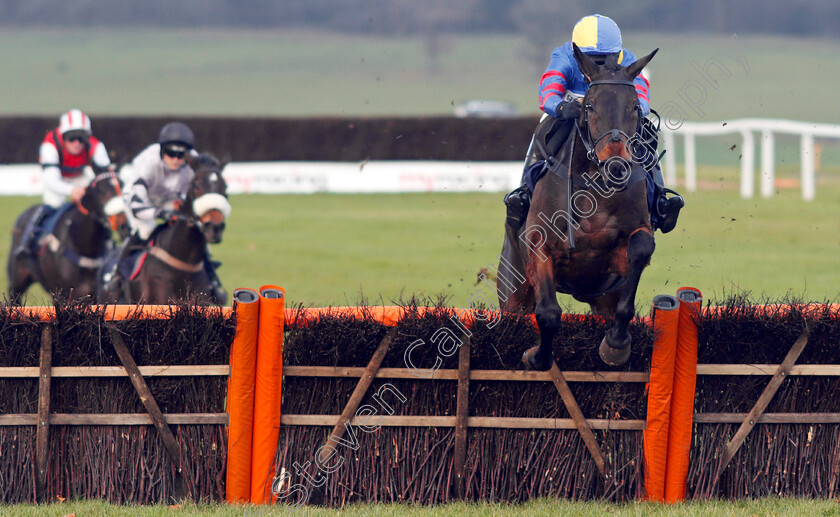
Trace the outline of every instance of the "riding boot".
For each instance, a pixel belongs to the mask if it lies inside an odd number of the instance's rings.
[[[36,227],[37,228],[47,211],[47,205],[42,204],[37,207],[35,211],[29,219],[21,235],[20,244],[14,249],[14,256],[19,257],[32,253],[32,246]]]
[[[206,249],[204,263],[204,267],[210,281],[211,289],[211,302],[219,306],[226,306],[228,298],[228,293],[223,287],[219,278],[216,273],[216,269],[221,266],[221,262],[212,260],[210,254],[209,249]]]
[[[531,194],[526,184],[525,177],[529,169],[538,161],[537,150],[534,142],[535,136],[532,137],[531,143],[527,152],[520,186],[504,196],[504,203],[507,207],[506,216],[506,221],[509,226],[515,230],[521,228],[527,218],[531,200]]]
[[[130,237],[124,240],[120,249],[119,256],[110,272],[106,275],[105,280],[107,283],[107,290],[116,292],[121,286],[124,279],[122,274],[122,270],[120,266],[131,254],[135,250],[144,248],[146,244],[146,240],[141,237],[136,233],[132,233]]]
[[[504,198],[504,202],[507,208],[506,213],[506,222],[513,230],[519,230],[526,221],[530,206],[531,198],[530,192],[527,186],[523,184],[519,187],[506,195]]]
[[[651,172],[654,184],[654,207],[657,213],[657,222],[654,226],[663,233],[668,233],[675,228],[680,211],[684,207],[685,203],[684,198],[676,192],[664,186],[664,180],[659,163],[653,168]],[[670,198],[666,195],[672,194]]]

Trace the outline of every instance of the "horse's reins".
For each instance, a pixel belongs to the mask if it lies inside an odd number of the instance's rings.
[[[101,266],[103,262],[103,257],[89,257],[82,255],[71,246],[72,240],[67,243],[62,249],[62,244],[53,233],[44,237],[47,246],[53,253],[57,253],[61,252],[66,258],[81,268],[86,269],[95,269]],[[107,216],[103,217],[97,213],[91,214],[89,210],[82,204],[81,199],[77,199],[74,203],[78,211],[84,216],[91,217],[104,228],[115,229],[110,217],[116,216]],[[106,172],[98,175],[93,179],[87,188],[95,188],[96,183],[104,179],[108,179],[114,182],[115,189],[118,197],[122,194],[115,172]]]
[[[95,188],[96,184],[103,179],[107,179],[113,182],[116,194],[115,198],[122,195],[121,188],[116,173],[108,171],[97,175],[91,182],[87,188]],[[109,215],[102,216],[99,214],[94,214],[92,217],[104,227],[116,230],[116,215],[109,216]],[[86,216],[90,216],[90,210],[84,207],[80,199],[75,201],[75,205],[81,214]]]
[[[204,261],[193,264],[183,261],[175,257],[162,248],[152,245],[147,253],[157,258],[169,266],[177,270],[190,273],[196,273],[201,271],[204,267]],[[196,227],[200,232],[204,225],[199,215],[194,212],[194,203],[197,198],[188,198],[190,214],[179,212],[176,218],[181,218],[185,220],[188,225]],[[210,194],[224,195],[212,191]],[[220,174],[220,171],[211,171]],[[175,218],[168,222],[174,222]],[[181,207],[185,206],[182,202]]]
[[[570,153],[569,166],[567,174],[567,189],[566,187],[568,218],[567,223],[568,245],[569,250],[575,249],[574,230],[572,224],[572,218],[573,210],[571,206],[573,185],[572,168],[574,158],[575,144],[576,138],[572,138],[571,151]]]
[[[584,146],[588,160],[600,167],[602,163],[595,151],[595,147],[600,141],[609,136],[612,141],[623,141],[625,145],[633,138],[617,128],[605,132],[593,141],[591,135],[588,120],[588,115],[591,105],[587,103],[584,107],[584,124],[586,132],[581,129],[578,118],[574,120],[574,128]],[[577,138],[572,138],[569,167],[567,177],[567,208],[570,212],[569,216],[571,220],[573,188],[572,168],[574,157],[574,151]],[[591,81],[588,86],[609,85],[629,86],[635,88],[634,81],[609,79]],[[567,225],[568,243],[569,250],[575,249],[574,230],[570,219]],[[639,119],[637,127],[637,133],[641,127],[641,108],[639,108]]]

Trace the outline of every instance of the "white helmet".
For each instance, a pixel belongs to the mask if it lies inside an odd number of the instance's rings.
[[[89,135],[91,134],[91,125],[89,117],[83,112],[77,109],[72,109],[61,116],[59,124],[59,132],[63,135],[71,131],[79,131],[84,132]]]

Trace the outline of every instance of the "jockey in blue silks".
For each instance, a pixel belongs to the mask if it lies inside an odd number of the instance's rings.
[[[636,57],[628,50],[623,48],[620,29],[611,18],[597,14],[584,17],[578,21],[573,30],[572,40],[553,50],[550,62],[540,81],[539,88],[539,106],[545,113],[541,121],[550,116],[561,120],[566,125],[565,133],[570,135],[573,122],[581,116],[581,101],[589,86],[589,82],[580,69],[574,55],[572,43],[576,44],[582,52],[597,59],[606,60],[606,56],[618,54],[618,63],[626,67],[636,61]],[[683,198],[665,187],[658,161],[648,174],[651,221],[654,227],[665,233],[670,232],[675,226],[680,211],[684,204]],[[530,205],[531,189],[534,182],[532,175],[542,167],[535,166],[543,157],[538,157],[533,140],[526,159],[522,185],[507,195],[504,201],[507,206],[507,222],[516,231],[525,223]],[[649,91],[649,81],[640,73],[634,81],[643,116],[650,114]]]

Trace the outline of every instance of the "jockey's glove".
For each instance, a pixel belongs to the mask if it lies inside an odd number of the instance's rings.
[[[581,113],[581,103],[576,101],[564,101],[559,104],[556,110],[558,114],[559,118],[566,120],[579,118]]]
[[[157,213],[157,218],[162,219],[166,221],[173,219],[177,217],[177,212],[172,209],[160,209]]]

